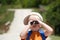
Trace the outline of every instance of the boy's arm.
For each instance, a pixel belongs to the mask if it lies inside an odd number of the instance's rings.
[[[27,24],[25,28],[20,34],[21,39],[25,39],[27,37],[28,31],[30,28],[30,24],[31,20],[30,22],[29,20],[28,25]]]
[[[48,36],[52,34],[53,33],[53,29],[48,25],[45,23],[41,21],[39,21],[40,25],[45,29],[45,36]]]
[[[21,39],[25,39],[27,36],[28,31],[30,27],[27,25],[26,27],[20,34]]]

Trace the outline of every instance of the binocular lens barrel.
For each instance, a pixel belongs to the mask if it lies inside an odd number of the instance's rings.
[[[33,21],[29,23],[32,25],[35,24],[39,24],[39,22],[37,21]]]

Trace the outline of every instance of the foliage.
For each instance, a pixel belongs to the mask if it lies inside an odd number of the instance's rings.
[[[60,36],[60,30],[59,32],[60,28],[60,17],[59,19],[60,15],[60,4],[59,6],[60,3],[58,1],[54,1],[54,2],[47,6],[48,8],[49,6],[49,8],[46,15],[47,22],[51,25],[52,25],[55,31],[55,34],[59,34]]]
[[[8,12],[7,7],[5,6],[1,6],[0,9],[0,28],[1,26],[2,25],[4,24],[8,21],[12,21],[13,17],[13,12]]]

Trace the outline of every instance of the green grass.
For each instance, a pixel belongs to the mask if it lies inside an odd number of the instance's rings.
[[[14,12],[4,12],[4,13],[0,15],[0,26],[7,22],[8,21],[12,21],[12,20],[14,16]]]
[[[10,13],[8,10],[10,7],[6,5],[1,5],[0,8],[0,25],[4,24],[5,22],[10,21],[13,19],[14,14],[15,13],[10,11]]]
[[[9,11],[8,12],[9,7],[5,5],[1,5],[3,6],[0,6],[0,32],[1,34],[3,29],[1,29],[5,27],[5,23],[9,21],[12,22],[12,21],[14,17],[14,12],[12,11],[13,12]]]
[[[52,35],[51,38],[51,40],[60,40],[60,36],[58,36]]]

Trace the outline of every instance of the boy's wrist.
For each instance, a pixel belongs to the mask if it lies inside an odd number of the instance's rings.
[[[39,24],[42,25],[44,23],[42,21],[38,20]]]
[[[40,26],[45,27],[42,25],[45,25],[45,23],[39,20],[38,21]]]

